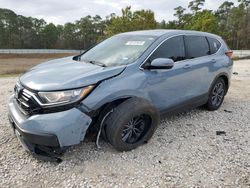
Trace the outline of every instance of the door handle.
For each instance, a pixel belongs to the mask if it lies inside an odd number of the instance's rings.
[[[186,64],[186,66],[185,64],[183,68],[186,69],[190,69],[192,66],[190,64]]]
[[[211,60],[212,63],[216,63],[216,60],[214,59]]]

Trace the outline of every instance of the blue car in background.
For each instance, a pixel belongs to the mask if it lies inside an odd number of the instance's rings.
[[[86,133],[93,131],[97,134],[97,145],[100,135],[118,150],[123,151],[131,150],[146,142],[151,138],[157,127],[161,116],[204,105],[209,110],[217,110],[221,105],[229,87],[233,63],[231,59],[232,52],[220,36],[202,32],[177,30],[149,30],[124,33],[114,36],[98,44],[80,55],[50,61],[36,66],[21,76],[15,86],[15,93],[9,100],[9,120],[14,131],[23,146],[35,156],[44,159],[55,159],[65,148],[79,143],[84,140]]]

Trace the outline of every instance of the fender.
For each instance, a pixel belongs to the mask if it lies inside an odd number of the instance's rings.
[[[84,105],[87,106],[90,111],[96,111],[98,110],[105,105],[109,103],[111,103],[118,100],[123,100],[135,97],[136,98],[142,98],[145,100],[146,100],[153,105],[148,95],[145,93],[139,91],[133,90],[122,90],[111,94],[104,97],[99,100],[95,100],[94,102],[88,101],[84,101]]]
[[[227,90],[226,91],[226,95],[227,93],[230,85],[230,81],[228,73],[224,72],[223,72],[219,74],[214,78],[214,79],[210,86],[208,94],[211,92],[212,88],[212,87],[218,78],[221,77],[226,78],[225,82],[226,81]]]

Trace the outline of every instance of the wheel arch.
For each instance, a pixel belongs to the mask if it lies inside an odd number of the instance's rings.
[[[223,74],[224,75],[221,75],[217,78],[221,78],[225,81],[226,87],[226,94],[228,92],[229,86],[229,80],[228,76]]]
[[[96,111],[96,116],[103,116],[109,111],[113,108],[117,107],[118,106],[125,101],[133,97],[131,96],[126,96],[118,98],[117,98],[110,101],[108,101],[100,106]]]
[[[132,98],[136,98],[141,99],[147,101],[152,104],[148,99],[134,95],[125,95],[127,96],[123,96],[117,97],[107,101],[98,107],[95,111],[95,116],[100,116],[104,115],[109,111],[114,108],[118,106],[127,100]]]
[[[226,94],[227,94],[229,87],[230,83],[229,82],[229,75],[227,73],[223,72],[223,73],[218,74],[214,79],[211,85],[210,84],[209,92],[210,94],[213,84],[220,78],[221,78],[225,81],[226,87]]]

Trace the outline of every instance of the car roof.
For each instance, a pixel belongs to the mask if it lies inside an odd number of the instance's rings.
[[[221,38],[220,37],[214,34],[209,33],[205,32],[196,31],[190,30],[178,30],[160,29],[157,29],[153,30],[147,30],[135,31],[123,33],[119,34],[122,35],[142,35],[151,36],[160,37],[164,35],[168,36],[179,35],[193,35],[208,36],[217,38]]]

